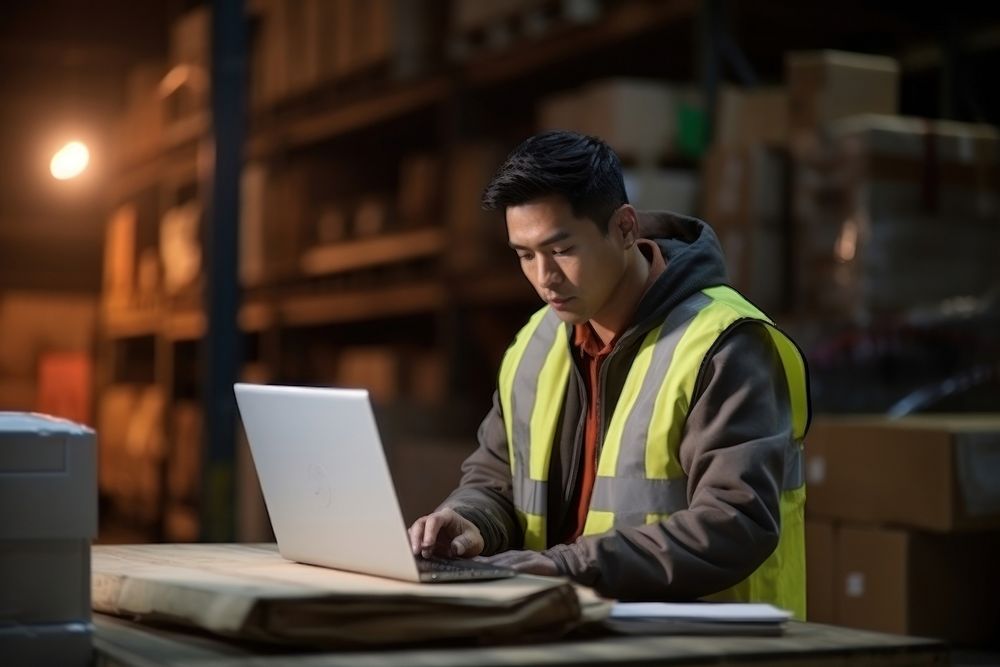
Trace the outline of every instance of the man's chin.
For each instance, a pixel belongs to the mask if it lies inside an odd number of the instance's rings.
[[[588,319],[580,314],[569,310],[561,310],[556,308],[552,308],[561,321],[574,325],[581,324],[587,321]]]

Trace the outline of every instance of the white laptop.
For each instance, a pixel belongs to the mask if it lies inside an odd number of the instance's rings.
[[[432,582],[480,580],[513,576],[513,571],[470,560],[420,559],[414,558],[366,390],[274,386],[237,383],[234,387],[237,401],[281,556],[294,561],[415,582]]]

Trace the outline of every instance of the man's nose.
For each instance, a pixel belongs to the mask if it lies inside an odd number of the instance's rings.
[[[544,288],[551,288],[559,284],[562,278],[562,273],[554,259],[550,256],[540,255],[537,264],[537,284]]]

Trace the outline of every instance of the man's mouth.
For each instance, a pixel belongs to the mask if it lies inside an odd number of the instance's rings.
[[[558,310],[565,308],[568,303],[573,300],[574,297],[555,297],[548,300],[549,304],[554,308]]]

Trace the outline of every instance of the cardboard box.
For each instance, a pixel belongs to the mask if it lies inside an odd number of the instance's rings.
[[[585,103],[581,90],[573,89],[548,95],[540,102],[537,113],[537,127],[538,131],[559,130],[584,131],[585,123],[584,107]]]
[[[833,51],[789,53],[786,59],[786,68],[789,98],[789,122],[793,132],[817,130],[838,119],[865,113],[894,114],[898,111],[899,67],[895,60],[889,57]]]
[[[170,500],[197,503],[201,486],[202,454],[202,411],[197,403],[190,401],[177,401],[172,408],[170,455],[167,459],[167,490]]]
[[[448,170],[447,180],[448,186],[445,192],[445,213],[451,242],[448,246],[448,264],[455,273],[474,273],[496,265],[500,257],[507,257],[510,252],[507,242],[505,224],[501,214],[481,211],[482,193],[508,154],[497,144],[461,144],[446,163]]]
[[[38,358],[48,352],[79,352],[90,355],[96,330],[98,309],[96,299],[88,295],[69,295],[62,293],[4,291],[0,296],[0,329],[3,333],[0,348],[0,375],[11,380],[36,380],[38,371]]]
[[[640,164],[654,162],[664,157],[676,154],[677,126],[677,110],[682,93],[675,88],[659,81],[631,79],[612,79],[591,84],[584,88],[581,132],[604,139],[623,159]]]
[[[123,496],[130,483],[130,473],[125,451],[125,445],[129,422],[137,401],[138,387],[132,385],[121,384],[108,386],[102,389],[98,401],[97,429],[101,436],[99,444],[100,449],[99,464],[99,484],[102,495],[117,497]]]
[[[836,574],[835,569],[835,528],[833,523],[825,521],[807,520],[805,524],[807,616],[809,622],[836,624],[836,610],[834,584]]]
[[[418,0],[344,0],[335,3],[324,0],[309,0],[318,4],[316,24],[305,28],[316,33],[320,80],[328,80],[353,75],[375,67],[386,67],[390,76],[400,78],[411,77],[425,70],[430,47],[431,19],[437,15],[435,3]]]
[[[164,111],[159,92],[159,88],[167,69],[164,63],[159,61],[150,61],[138,64],[129,69],[127,76],[125,98],[125,108],[121,121],[121,140],[115,142],[114,150],[119,161],[125,162],[134,157],[151,154],[158,149],[165,123]]]
[[[254,286],[259,284],[266,278],[266,245],[264,216],[265,212],[265,195],[267,184],[267,166],[261,162],[251,162],[246,164],[241,174],[241,192],[239,250],[239,271],[241,283],[245,286]]]
[[[49,352],[41,355],[39,362],[38,397],[36,403],[36,410],[42,413],[66,419],[81,424],[92,424],[92,362],[89,353],[79,352]]]
[[[312,30],[319,32],[317,36],[320,76],[324,79],[348,76],[371,66],[389,62],[394,52],[397,8],[398,3],[394,0],[343,0],[335,3],[319,1],[319,21]]]
[[[169,51],[169,70],[161,85],[160,90],[165,116],[169,123],[207,110],[209,104],[210,82],[212,62],[211,49],[211,9],[203,6],[191,9],[178,18],[171,27]]]
[[[298,277],[299,263],[302,251],[306,245],[306,233],[307,223],[312,217],[312,205],[310,197],[310,173],[316,174],[316,167],[311,164],[295,164],[279,170],[272,170],[265,181],[266,193],[264,197],[264,243],[266,275],[270,281]]]
[[[361,197],[355,210],[351,226],[354,236],[359,238],[375,236],[388,230],[390,223],[390,217],[388,197],[372,194],[368,194]]]
[[[164,536],[166,541],[174,543],[184,543],[197,542],[199,538],[200,518],[197,508],[188,505],[177,503],[168,503],[164,511]]]
[[[842,526],[838,529],[836,555],[836,590],[837,624],[884,632],[942,638],[958,643],[996,642],[996,629],[1000,627],[1000,605],[996,603],[995,592],[1000,590],[1000,532],[977,535],[932,535],[885,528]]]
[[[160,388],[152,386],[114,385],[104,389],[100,399],[98,423],[101,435],[100,486],[102,493],[111,498],[118,512],[138,522],[152,522],[159,514],[164,491],[163,483],[166,448],[166,437],[164,425],[165,396]]]
[[[581,89],[561,92],[544,99],[538,108],[538,124],[540,130],[561,129],[598,137],[607,142],[625,163],[650,167],[662,159],[681,156],[698,157],[703,149],[704,114],[699,93],[694,88],[674,86],[658,80],[644,79],[607,79],[594,82]]]
[[[398,356],[392,348],[386,347],[369,346],[347,348],[342,351],[338,365],[338,383],[345,387],[367,388],[373,403],[387,403],[396,399],[399,394],[400,369]]]
[[[191,9],[178,18],[171,27],[169,50],[171,64],[189,64],[208,69],[211,64],[211,10],[207,7],[203,6]]]
[[[160,254],[163,270],[163,280],[165,291],[171,295],[177,294],[194,286],[201,273],[202,265],[201,233],[202,209],[198,200],[191,200],[186,203],[174,207],[164,212],[160,225]]]
[[[786,305],[789,279],[787,267],[790,262],[786,230],[787,208],[787,160],[784,153],[758,144],[742,148],[732,148],[716,145],[707,155],[703,163],[704,183],[703,216],[716,233],[723,250],[731,283],[766,312],[781,312]]]
[[[417,154],[404,157],[400,166],[398,205],[400,221],[403,226],[412,227],[429,224],[440,217],[442,182],[442,167],[440,159],[430,154]]]
[[[105,234],[104,261],[103,298],[108,307],[118,308],[128,306],[135,286],[136,239],[138,214],[135,205],[127,204],[118,208],[108,221]]]
[[[745,148],[760,145],[778,148],[786,148],[788,141],[789,123],[788,114],[789,102],[787,90],[783,87],[743,88],[728,86],[723,88],[719,97],[713,138],[715,145],[730,148]]]
[[[249,97],[251,108],[255,109],[271,106],[285,94],[287,87],[285,52],[278,22],[274,16],[276,0],[261,0],[255,10],[251,24],[252,30],[249,36],[250,55]]]
[[[898,525],[937,531],[962,531],[1000,528],[1000,488],[995,481],[1000,475],[1000,414],[912,417],[891,421],[876,417],[841,418],[823,417],[815,419],[805,441],[805,463],[808,492],[806,511],[809,517]]]
[[[796,146],[793,206],[795,221],[796,299],[803,309],[861,320],[887,315],[892,317],[912,308],[937,306],[943,299],[981,295],[1000,280],[1000,263],[995,261],[1000,239],[1000,132],[989,126],[871,115],[843,120],[830,126],[830,139]]]
[[[663,169],[647,167],[623,170],[623,178],[630,203],[640,210],[655,211],[669,211],[683,215],[694,216],[697,211],[700,181],[696,172],[682,169]]]
[[[316,85],[322,77],[321,50],[324,5],[344,6],[348,2],[326,3],[315,0],[283,0],[268,2],[266,18],[273,30],[271,48],[279,52],[275,54],[276,64],[280,69],[276,81],[279,85],[279,97],[302,92]],[[326,38],[333,42],[338,42],[340,36],[327,34]]]

